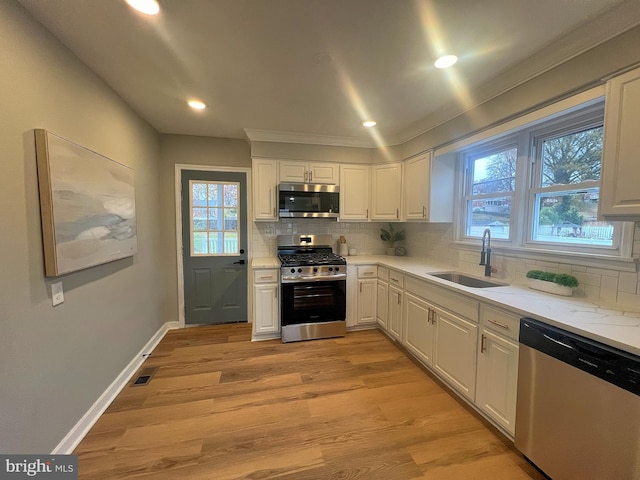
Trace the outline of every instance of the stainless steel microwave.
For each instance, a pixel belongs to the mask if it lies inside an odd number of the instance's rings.
[[[335,185],[317,184],[285,183],[279,184],[279,217],[285,218],[298,217],[337,218],[339,215],[339,186]]]

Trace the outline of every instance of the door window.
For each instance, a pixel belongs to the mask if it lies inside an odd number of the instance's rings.
[[[240,215],[239,208],[240,183],[235,182],[198,181],[191,180],[189,184],[190,192],[190,222],[191,256],[239,255],[239,248],[240,224],[238,220]]]

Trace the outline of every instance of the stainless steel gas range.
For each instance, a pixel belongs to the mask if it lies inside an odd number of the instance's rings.
[[[303,235],[282,235],[278,237],[278,256],[281,263],[281,312],[282,342],[286,342],[346,336],[346,260],[332,252],[333,239],[331,235]]]

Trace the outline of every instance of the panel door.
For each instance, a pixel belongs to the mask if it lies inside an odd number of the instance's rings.
[[[404,165],[404,170],[403,174],[404,178],[403,188],[405,196],[404,210],[406,220],[428,221],[429,217],[430,177],[430,168],[431,152],[406,161]]]
[[[402,290],[390,285],[389,288],[388,320],[389,330],[388,330],[392,337],[400,341],[401,341],[402,337]]]
[[[370,167],[359,165],[340,165],[340,220],[368,220],[369,216],[369,197]]]
[[[404,319],[404,342],[406,347],[427,365],[431,365],[433,356],[433,325],[430,320],[432,307],[426,302],[408,293],[405,293],[405,301],[403,313]]]
[[[246,257],[247,241],[247,212],[246,177],[245,173],[183,170],[181,178],[182,194],[182,221],[185,324],[215,324],[247,321],[248,290]]]
[[[518,344],[483,328],[481,336],[481,343],[478,358],[476,404],[489,416],[513,436],[515,432],[515,422],[519,348]]]
[[[279,307],[278,293],[279,288],[278,284],[260,284],[254,286],[254,314],[255,324],[254,328],[256,334],[269,333],[278,333],[280,329],[278,309]]]
[[[306,162],[302,162],[280,161],[279,168],[279,182],[305,183],[308,182],[308,165]]]
[[[447,380],[450,385],[472,401],[475,399],[476,364],[476,360],[478,325],[470,322],[440,309],[436,309],[436,315],[432,317],[435,324],[435,336],[433,364],[437,372]]]
[[[255,221],[274,221],[278,219],[277,206],[277,161],[254,159],[252,165],[253,215]]]
[[[377,304],[376,313],[377,322],[383,329],[388,330],[388,283],[378,280],[377,285],[377,295],[376,300]]]
[[[357,324],[370,324],[376,322],[376,300],[375,296],[376,294],[377,280],[375,279],[358,280],[358,309]]]
[[[400,220],[401,218],[402,176],[402,164],[397,163],[386,165],[377,165],[372,168],[372,199],[371,206],[372,210],[371,215],[372,220]]]
[[[334,184],[338,185],[340,181],[339,168],[339,164],[327,163],[318,162],[320,163],[311,163],[309,166],[309,178],[311,183]]]

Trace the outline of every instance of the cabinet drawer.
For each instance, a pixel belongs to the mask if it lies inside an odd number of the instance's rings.
[[[378,269],[378,279],[386,281],[388,281],[389,277],[389,269],[385,267],[379,266]]]
[[[389,274],[389,279],[388,281],[390,285],[394,285],[400,288],[404,288],[404,275],[401,274],[396,271],[390,269]]]
[[[378,273],[377,270],[377,266],[358,266],[357,269],[358,274],[358,278],[376,278]]]
[[[279,280],[279,269],[259,269],[254,271],[254,283],[258,284],[259,283],[277,283]]]
[[[513,313],[504,310],[482,304],[481,307],[480,312],[481,323],[492,330],[517,341],[519,336],[520,317]]]

